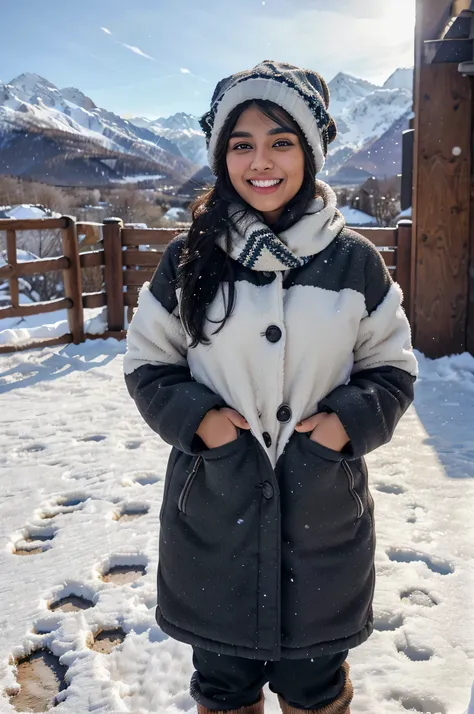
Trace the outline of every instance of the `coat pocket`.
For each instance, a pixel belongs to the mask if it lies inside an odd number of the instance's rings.
[[[334,477],[341,476],[344,472],[346,479],[349,493],[356,506],[356,518],[359,519],[363,516],[366,509],[364,504],[366,491],[366,475],[364,472],[364,465],[362,460],[348,461],[342,452],[338,452],[310,439],[308,435],[302,435],[296,432],[298,438],[301,442],[304,449],[309,451],[319,460],[321,464],[326,464],[334,473]]]
[[[163,495],[162,499],[162,503],[159,515],[160,522],[162,521],[168,498],[168,495],[171,483],[172,475],[178,459],[185,455],[173,446],[168,462],[165,478],[165,483]]]
[[[190,492],[200,467],[202,463],[202,456],[198,455],[194,461],[194,463],[190,472],[180,493],[177,504],[178,510],[185,514],[186,514],[186,507],[189,495]]]
[[[362,500],[359,494],[356,489],[355,484],[355,479],[354,474],[350,465],[347,461],[343,459],[341,463],[348,479],[349,487],[350,492],[356,504],[357,508],[357,518],[361,518],[364,513],[364,505]]]
[[[196,479],[200,471],[204,469],[206,460],[221,459],[234,453],[240,446],[244,435],[240,429],[237,438],[221,446],[205,450],[198,454],[191,463],[191,468],[178,497],[177,505],[178,509],[182,514],[187,515],[187,505],[189,497]]]

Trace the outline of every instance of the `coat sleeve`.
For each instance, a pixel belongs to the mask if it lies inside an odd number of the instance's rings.
[[[180,319],[176,293],[176,272],[183,239],[178,237],[167,247],[151,281],[144,284],[140,291],[138,305],[128,329],[126,353],[124,357],[124,371],[127,388],[144,420],[163,440],[182,451],[191,454],[203,447],[196,434],[196,430],[207,412],[213,408],[225,406],[225,402],[209,388],[193,379],[187,361],[187,347],[184,330]]]
[[[401,304],[403,296],[400,287],[393,281],[378,250],[370,244],[365,267],[365,314],[360,322],[354,353],[354,364],[349,382],[334,389],[319,404],[319,411],[335,412],[339,417],[350,439],[344,451],[352,458],[358,458],[390,441],[399,420],[414,399],[414,385],[417,375],[417,362],[411,346],[411,332],[409,323]]]

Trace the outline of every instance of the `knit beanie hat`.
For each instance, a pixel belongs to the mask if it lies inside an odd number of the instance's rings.
[[[265,60],[252,69],[241,71],[219,81],[213,93],[210,110],[199,119],[200,125],[205,134],[209,165],[216,175],[215,151],[219,134],[230,112],[237,106],[250,99],[261,99],[270,100],[288,112],[301,128],[313,152],[316,164],[316,173],[320,172],[324,165],[329,143],[335,139],[337,131],[335,122],[328,112],[329,100],[329,89],[324,79],[317,73],[311,70],[303,69],[287,63]]]

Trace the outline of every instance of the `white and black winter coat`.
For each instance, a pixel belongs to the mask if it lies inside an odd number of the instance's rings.
[[[269,660],[310,657],[344,650],[363,643],[373,630],[372,602],[375,580],[373,507],[364,455],[390,440],[398,421],[412,401],[417,368],[399,286],[393,282],[375,246],[344,226],[331,198],[330,219],[312,235],[302,237],[304,222],[283,238],[297,266],[275,249],[275,236],[266,228],[263,242],[249,259],[248,231],[229,253],[235,261],[236,301],[233,314],[211,343],[191,349],[180,318],[176,275],[185,237],[178,237],[167,248],[151,282],[144,285],[129,329],[124,367],[127,387],[144,419],[171,447],[160,518],[157,622],[166,633],[179,640],[225,654]],[[208,410],[224,406],[233,407],[246,418],[252,428],[227,445],[207,450],[194,434]],[[297,422],[322,410],[337,413],[351,440],[342,453],[326,448],[294,430]],[[222,319],[224,308],[220,289],[207,314],[211,320]],[[314,203],[315,212],[322,213],[320,204]],[[308,258],[308,239],[313,249]]]

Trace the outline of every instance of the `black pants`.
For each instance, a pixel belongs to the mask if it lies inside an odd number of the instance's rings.
[[[256,703],[259,699],[261,689],[268,681],[270,690],[281,695],[291,706],[302,709],[318,709],[335,701],[341,693],[344,683],[344,674],[340,667],[348,656],[348,650],[334,655],[317,657],[305,660],[296,660],[284,659],[277,661],[256,660],[219,654],[193,646],[193,663],[196,670],[191,679],[190,694],[199,703],[209,709],[220,710],[230,710]]]

